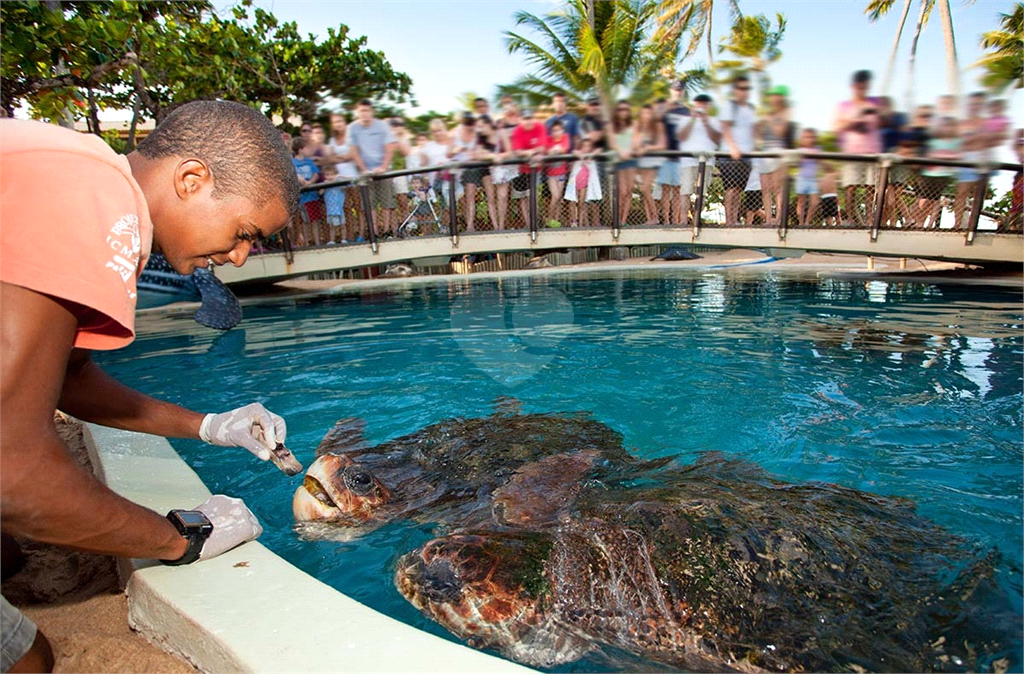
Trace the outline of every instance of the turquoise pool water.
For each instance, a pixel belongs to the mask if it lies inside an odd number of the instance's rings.
[[[587,411],[624,435],[627,448],[643,457],[678,455],[686,460],[709,448],[745,458],[790,481],[819,480],[915,500],[921,513],[952,530],[1000,550],[1007,561],[1006,589],[1020,614],[1024,492],[1024,312],[1020,290],[832,279],[801,280],[719,270],[688,273],[622,272],[598,275],[567,274],[407,285],[246,308],[241,326],[224,334],[198,327],[188,314],[140,317],[140,336],[130,348],[97,357],[110,373],[143,391],[203,411],[222,411],[257,399],[288,420],[288,445],[307,467],[322,436],[339,417],[363,417],[371,443],[387,440],[451,416],[486,416],[499,396],[515,396],[526,412]],[[243,497],[266,527],[262,542],[292,563],[369,606],[437,634],[447,634],[414,611],[391,585],[394,559],[432,536],[429,527],[409,523],[386,527],[353,543],[299,541],[291,529],[290,497],[302,478],[289,478],[245,453],[176,440],[171,442],[213,491]]]

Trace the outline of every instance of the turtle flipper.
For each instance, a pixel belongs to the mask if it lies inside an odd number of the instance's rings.
[[[315,456],[319,457],[324,454],[349,452],[368,448],[371,446],[364,437],[365,423],[363,419],[351,417],[339,420],[335,425],[324,437],[315,452]]]
[[[242,317],[242,309],[236,296],[218,279],[208,269],[198,268],[190,276],[201,294],[202,305],[195,315],[194,320],[204,326],[222,330],[228,330],[238,324]]]

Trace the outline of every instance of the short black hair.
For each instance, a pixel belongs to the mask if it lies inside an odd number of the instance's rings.
[[[744,82],[750,82],[749,76],[745,74],[737,74],[732,80],[732,85],[734,86],[739,83]]]
[[[559,120],[556,120],[551,123],[551,127],[552,129],[556,127],[556,126],[563,129],[564,131],[564,126],[563,122]]]
[[[552,94],[552,99],[557,98],[566,98],[566,95],[562,92],[554,92],[556,93]]]
[[[473,100],[473,104],[475,105],[478,103],[482,102],[486,104],[488,103],[487,99],[486,99],[482,97],[478,97]]]
[[[863,69],[857,71],[853,74],[852,79],[853,83],[861,83],[870,82],[873,76],[870,70]]]
[[[373,104],[371,100],[367,99],[363,99],[358,102],[357,107],[362,106],[373,107]]]
[[[265,115],[250,107],[236,102],[201,100],[184,104],[174,110],[138,144],[137,151],[149,160],[170,157],[194,157],[207,165],[214,180],[214,197],[224,194],[240,196],[251,200],[256,207],[262,207],[277,197],[291,215],[298,207],[299,185],[291,154],[281,138],[281,133]]]

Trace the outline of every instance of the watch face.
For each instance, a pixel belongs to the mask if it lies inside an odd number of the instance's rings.
[[[184,525],[189,528],[198,528],[209,524],[209,521],[203,513],[194,511],[177,511],[175,514]]]

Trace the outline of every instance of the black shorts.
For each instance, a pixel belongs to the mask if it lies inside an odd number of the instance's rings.
[[[742,206],[745,211],[757,211],[763,209],[763,198],[761,189],[756,191],[745,191],[743,197]]]
[[[461,178],[461,183],[464,185],[473,184],[478,186],[482,185],[483,176],[488,174],[488,168],[481,168],[470,168],[463,171]]]
[[[822,198],[821,205],[821,217],[825,218],[832,217],[838,217],[839,213],[838,208],[838,202],[837,197],[833,196]]]
[[[726,159],[719,159],[717,164],[723,181],[723,185],[724,189],[742,189],[746,187],[752,167],[750,161],[745,159],[738,160]]]
[[[519,191],[526,191],[530,189],[531,177],[529,173],[520,173],[511,181],[512,189]]]

